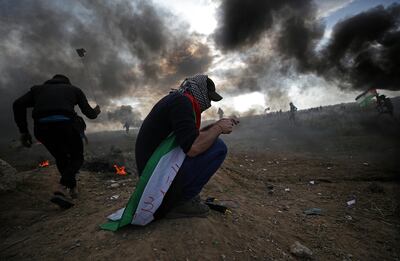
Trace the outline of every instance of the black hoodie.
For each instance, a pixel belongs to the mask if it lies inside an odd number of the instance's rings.
[[[97,115],[96,111],[90,106],[85,95],[82,90],[77,87],[70,84],[68,78],[59,78],[54,78],[43,83],[45,84],[33,86],[27,93],[16,100],[13,105],[14,117],[16,123],[21,133],[28,133],[26,114],[26,109],[33,106],[32,116],[35,121],[41,118],[54,115],[63,115],[72,119],[76,114],[74,107],[77,104],[84,115],[91,119],[95,119]]]

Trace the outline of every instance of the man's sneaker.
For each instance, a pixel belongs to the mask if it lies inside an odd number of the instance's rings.
[[[205,204],[201,202],[200,197],[201,196],[197,196],[180,204],[171,210],[166,216],[166,218],[171,219],[175,218],[194,217],[205,217],[208,215],[209,211],[209,207]]]
[[[75,205],[67,198],[67,190],[65,186],[59,185],[55,192],[54,191],[52,198],[49,200],[53,203],[64,209],[67,209]]]

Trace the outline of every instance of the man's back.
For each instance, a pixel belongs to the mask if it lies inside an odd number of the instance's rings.
[[[34,103],[33,106],[34,109],[32,113],[34,118],[38,118],[49,115],[54,114],[70,115],[73,114],[75,105],[78,104],[79,94],[80,91],[77,87],[65,84],[52,84],[46,82],[45,84],[37,86],[32,87],[31,91],[32,93]]]
[[[194,114],[190,100],[182,94],[174,92],[161,99],[153,108],[149,114],[144,120],[137,137],[135,150],[137,167],[140,175],[152,154],[165,138],[166,138],[172,133],[176,135],[176,140],[185,153],[189,150],[196,137],[198,136],[198,131],[196,128]]]

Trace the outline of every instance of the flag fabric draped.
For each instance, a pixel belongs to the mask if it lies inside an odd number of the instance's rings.
[[[362,107],[366,106],[372,103],[373,102],[373,98],[376,97],[377,93],[376,89],[370,89],[357,96],[356,98],[356,102]]]
[[[166,194],[186,156],[186,155],[176,142],[175,135],[171,134],[160,144],[147,162],[136,188],[125,207],[108,216],[110,221],[100,226],[104,230],[116,231],[120,228],[129,224],[145,226],[154,219],[154,214],[161,204]],[[200,112],[199,105],[195,99],[188,93],[183,94],[190,99],[193,107],[196,120],[196,127],[200,128]]]

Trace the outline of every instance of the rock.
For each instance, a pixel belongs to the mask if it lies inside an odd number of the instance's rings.
[[[309,208],[311,209],[307,209],[303,211],[304,214],[309,215],[322,215],[322,209],[318,208]]]
[[[118,188],[120,185],[117,183],[113,183],[109,186],[112,188]]]
[[[15,190],[17,182],[19,181],[17,173],[17,172],[18,171],[5,161],[1,159],[0,160],[0,192]]]
[[[301,244],[297,241],[295,243],[290,246],[290,250],[291,254],[292,254],[297,257],[309,259],[312,259],[312,255],[313,255],[312,251],[307,247]]]

